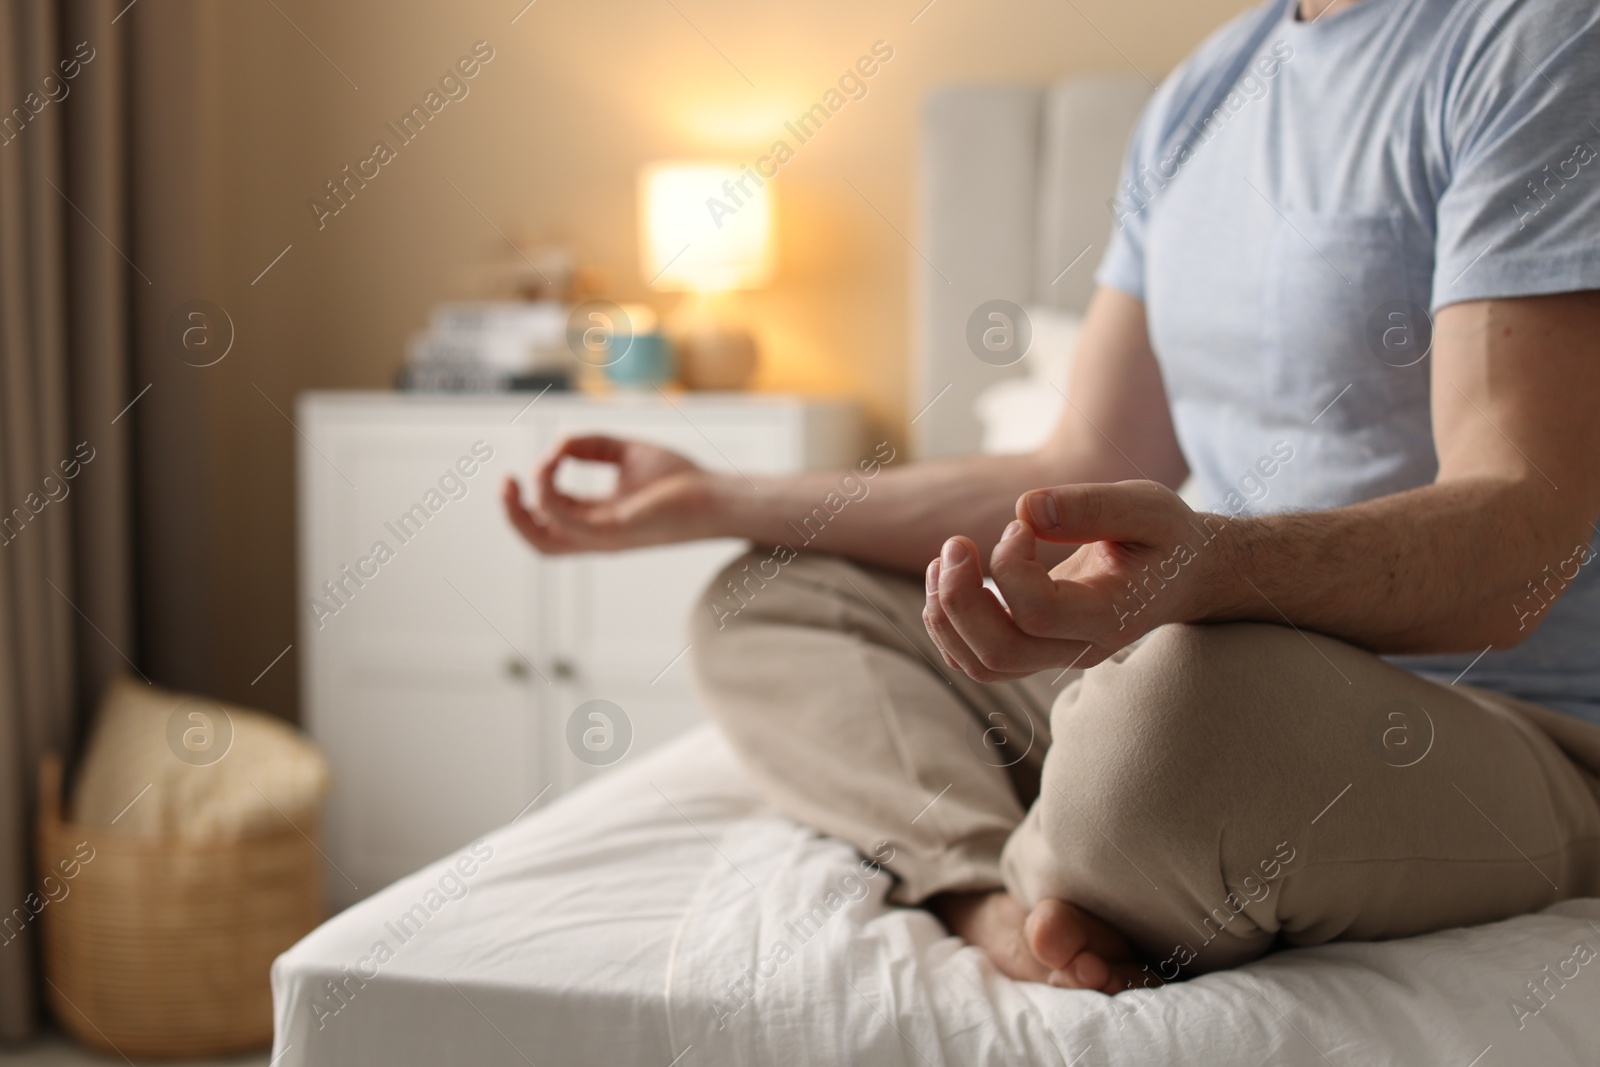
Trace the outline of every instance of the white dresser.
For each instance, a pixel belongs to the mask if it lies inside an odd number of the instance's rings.
[[[562,394],[453,397],[319,391],[298,402],[299,598],[304,723],[331,761],[335,782],[325,827],[331,901],[340,908],[583,781],[672,737],[701,720],[686,664],[685,622],[707,580],[744,545],[728,539],[607,555],[543,558],[521,541],[504,518],[498,496],[505,476],[527,479],[535,459],[565,435],[597,431],[661,443],[712,469],[757,475],[853,465],[864,451],[858,411],[850,404],[778,396],[706,394],[604,398]]]

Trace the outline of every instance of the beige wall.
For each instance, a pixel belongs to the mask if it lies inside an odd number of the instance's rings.
[[[910,234],[917,104],[929,86],[952,81],[1046,81],[1069,73],[1137,68],[1156,81],[1215,25],[1246,5],[1236,0],[1009,0],[937,0],[913,22],[922,0],[869,5],[839,0],[538,0],[512,25],[522,0],[481,0],[435,5],[277,0],[305,37],[269,4],[207,5],[215,52],[205,65],[216,81],[220,266],[206,295],[231,311],[239,338],[227,361],[205,371],[211,486],[211,581],[212,689],[219,695],[293,714],[297,657],[293,652],[254,689],[248,683],[295,635],[293,429],[256,389],[290,414],[296,393],[317,387],[387,387],[401,362],[404,340],[439,299],[468,292],[475,267],[508,254],[501,239],[446,181],[453,182],[508,234],[568,242],[624,299],[648,296],[636,265],[634,175],[646,161],[676,157],[753,158],[879,39],[895,49],[863,100],[851,103],[783,169],[778,182],[780,270],[771,288],[739,299],[766,352],[760,386],[855,395],[894,433],[906,418],[909,250],[894,230]],[[320,233],[306,201],[344,166],[366,156],[384,128],[479,39],[496,50],[464,101],[453,103]],[[255,286],[249,282],[290,242],[290,252]]]

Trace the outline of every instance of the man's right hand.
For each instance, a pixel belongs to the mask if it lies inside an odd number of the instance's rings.
[[[684,541],[718,535],[715,523],[718,478],[677,453],[657,446],[600,435],[566,438],[542,459],[534,472],[532,505],[525,505],[518,481],[508,477],[501,494],[509,520],[522,536],[538,551],[548,554],[605,551]],[[555,485],[557,469],[567,459],[611,464],[617,468],[617,483],[612,494],[601,498],[577,498],[561,492]]]

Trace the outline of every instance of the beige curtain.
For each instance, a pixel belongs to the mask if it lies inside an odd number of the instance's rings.
[[[0,8],[0,919],[10,918],[0,949],[0,1038],[17,1039],[31,1032],[37,1017],[37,920],[18,921],[35,886],[30,856],[37,757],[50,747],[70,754],[79,741],[85,711],[107,679],[135,658],[129,442],[139,409],[123,410],[135,397],[129,374],[129,284],[140,284],[129,241],[124,39],[129,20],[117,18],[126,0],[7,0]]]

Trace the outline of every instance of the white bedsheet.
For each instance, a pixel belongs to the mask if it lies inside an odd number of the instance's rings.
[[[649,1067],[770,1064],[973,1065],[1382,1065],[1466,1067],[1600,1064],[1600,958],[1578,964],[1575,946],[1600,947],[1600,900],[1576,901],[1496,925],[1383,944],[1345,944],[1281,953],[1238,970],[1118,998],[1009,981],[922,911],[884,906],[885,877],[854,883],[860,861],[851,848],[781,818],[758,800],[718,734],[707,727],[483,839],[452,877],[456,855],[401,881],[335,917],[279,958],[272,972],[277,1028],[274,1067],[571,1064]],[[1548,981],[1541,1001],[1524,986],[1546,967],[1577,976]],[[808,938],[794,924],[820,903],[827,920]]]

